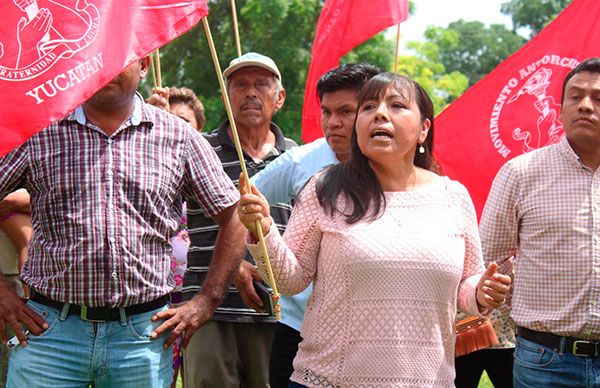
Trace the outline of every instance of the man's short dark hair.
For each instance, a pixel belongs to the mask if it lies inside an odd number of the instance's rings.
[[[341,90],[355,90],[357,93],[368,80],[383,71],[379,67],[364,63],[353,63],[351,64],[343,64],[323,74],[317,83],[317,94],[320,100],[322,100],[324,94],[334,92]]]
[[[593,73],[600,73],[600,57],[592,57],[587,59],[582,62],[569,72],[564,80],[562,89],[561,106],[564,100],[566,86],[569,80],[578,73],[585,71]]]

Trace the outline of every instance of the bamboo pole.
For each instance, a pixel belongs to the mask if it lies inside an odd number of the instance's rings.
[[[236,5],[235,0],[231,0],[231,4],[233,23],[235,39],[236,46],[238,58],[239,56],[240,58],[242,54],[241,50],[241,46],[239,32],[237,16]]]
[[[398,67],[399,46],[400,38],[400,22],[397,26],[396,42],[395,55],[394,69],[394,73],[397,73]]]
[[[157,74],[157,86],[160,88],[162,88],[162,77],[161,72],[160,57],[159,50],[158,47],[155,51],[156,66]]]
[[[153,83],[153,89],[157,87],[157,83],[156,70],[154,60],[154,53],[153,51],[150,55],[151,62],[150,63],[152,75]]]
[[[247,190],[251,193],[251,183],[248,174],[243,153],[240,142],[227,91],[220,66],[207,18],[201,18],[207,38],[211,55],[219,83],[222,94],[223,100],[229,121],[232,134],[246,186]],[[280,320],[280,315],[279,294],[277,289],[261,227],[259,221],[256,221],[256,230],[263,257],[265,261],[270,284],[273,290],[273,302],[276,320]]]

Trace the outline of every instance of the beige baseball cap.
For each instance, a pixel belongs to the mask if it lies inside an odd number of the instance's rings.
[[[223,77],[227,78],[234,72],[242,68],[247,67],[253,66],[262,68],[267,70],[271,72],[276,75],[279,80],[281,80],[281,75],[279,70],[277,66],[274,61],[270,58],[261,54],[254,52],[250,52],[245,54],[240,57],[233,59],[223,73]]]

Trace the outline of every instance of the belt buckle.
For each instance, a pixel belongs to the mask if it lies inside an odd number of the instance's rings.
[[[97,320],[89,319],[87,316],[87,306],[83,305],[81,305],[80,308],[80,319],[86,321],[91,322],[95,322],[100,323],[107,322],[104,320]]]
[[[578,353],[578,345],[591,344],[594,348],[594,352],[593,357],[595,357],[599,355],[598,343],[592,341],[580,340],[575,340],[573,343],[572,350],[572,354],[578,356],[591,357],[589,356],[591,355],[587,354]]]

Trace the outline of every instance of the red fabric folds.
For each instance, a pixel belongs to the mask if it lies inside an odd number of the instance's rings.
[[[600,3],[596,0],[574,0],[558,17],[522,48],[512,55],[437,116],[435,123],[435,140],[434,155],[444,174],[463,183],[469,189],[479,217],[483,209],[492,181],[500,167],[511,158],[534,149],[558,142],[563,134],[562,124],[559,120],[562,85],[565,75],[581,61],[589,57],[600,56]]]
[[[408,0],[327,0],[320,14],[314,41],[312,46],[311,61],[307,77],[303,108],[302,123],[302,140],[307,143],[323,136],[320,124],[320,109],[315,87],[318,80],[324,73],[338,65],[340,58],[354,48],[384,29],[404,21],[408,16]]]
[[[3,2],[0,6],[3,21],[0,25],[0,124],[0,157],[27,140],[32,135],[68,113],[87,99],[119,73],[129,64],[192,28],[208,11],[207,0],[178,1],[174,0],[123,0],[117,1],[83,0],[16,0]]]

